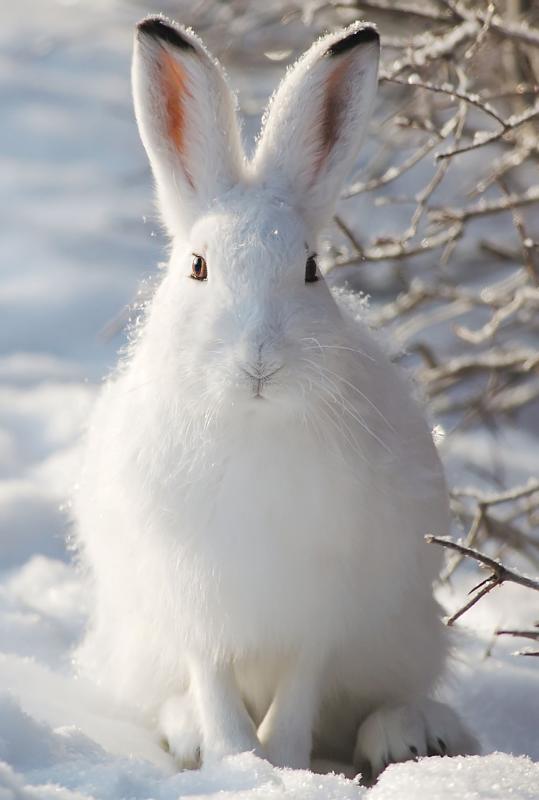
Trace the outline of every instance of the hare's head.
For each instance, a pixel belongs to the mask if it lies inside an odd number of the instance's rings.
[[[317,233],[331,215],[343,182],[354,163],[371,114],[376,91],[379,43],[374,27],[358,23],[319,40],[289,71],[269,104],[254,156],[247,162],[242,149],[235,99],[220,67],[194,34],[160,17],[149,17],[138,24],[133,67],[134,100],[139,129],[154,172],[161,212],[174,244],[168,278],[175,316],[170,333],[189,354],[221,386],[226,385],[239,396],[279,398],[297,384],[306,345],[334,340],[340,326],[340,315],[316,267]]]

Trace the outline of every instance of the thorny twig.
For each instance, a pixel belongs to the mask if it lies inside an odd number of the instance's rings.
[[[514,629],[507,629],[505,630],[499,629],[495,632],[497,636],[504,635],[508,635],[514,637],[528,639],[534,641],[539,641],[539,623],[537,623],[534,630]],[[537,657],[539,656],[539,650],[526,649],[522,649],[515,654],[519,655]]]
[[[505,582],[511,582],[533,590],[539,591],[539,581],[528,577],[506,567],[500,562],[478,551],[455,542],[447,538],[437,537],[429,534],[425,539],[427,543],[433,543],[457,552],[466,557],[473,559],[481,565],[490,569],[492,574],[474,587],[470,592],[477,592],[470,600],[447,620],[447,624],[450,626],[490,591]]]

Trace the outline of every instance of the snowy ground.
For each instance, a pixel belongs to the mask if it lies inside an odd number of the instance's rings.
[[[0,301],[0,762],[0,797],[116,800],[208,796],[227,798],[354,798],[414,800],[444,798],[539,798],[539,694],[538,660],[512,657],[513,643],[497,642],[487,658],[494,628],[507,622],[532,622],[539,614],[528,593],[517,588],[502,588],[466,619],[468,630],[457,639],[455,674],[446,691],[477,732],[487,755],[465,759],[426,759],[420,763],[389,767],[376,787],[368,790],[337,776],[277,770],[249,755],[193,773],[175,774],[171,759],[161,750],[153,734],[114,713],[93,690],[71,676],[70,651],[84,624],[86,596],[65,549],[66,517],[63,507],[75,477],[80,433],[103,374],[112,366],[120,338],[108,340],[98,334],[134,295],[139,278],[155,271],[163,243],[152,217],[150,178],[131,114],[128,78],[132,22],[147,10],[144,3],[20,1],[3,10],[0,32],[0,162],[3,220]],[[517,442],[525,475],[532,468],[533,444]],[[458,447],[477,452],[483,444],[464,437]],[[245,107],[253,100],[247,75],[243,77]],[[256,92],[269,91],[271,78],[257,83]],[[443,599],[450,608],[460,597],[446,592]]]

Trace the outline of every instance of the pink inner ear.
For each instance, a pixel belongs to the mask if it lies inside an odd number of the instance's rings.
[[[165,102],[166,124],[166,133],[169,140],[178,154],[187,180],[192,188],[194,188],[193,179],[186,165],[187,156],[186,145],[186,119],[185,98],[193,98],[187,87],[187,78],[185,70],[163,47],[159,57],[159,77],[161,84],[161,91]]]
[[[339,137],[344,109],[344,93],[345,89],[343,85],[353,57],[349,55],[343,59],[331,72],[326,80],[324,88],[324,101],[320,112],[319,131],[320,142],[319,151],[316,159],[313,177],[314,181],[327,160],[333,148]]]

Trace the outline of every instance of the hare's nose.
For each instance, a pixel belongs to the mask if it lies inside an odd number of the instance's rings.
[[[266,380],[270,378],[283,367],[283,363],[282,358],[277,353],[273,344],[267,341],[253,339],[245,341],[240,349],[238,362],[241,370],[252,378],[259,380]]]
[[[249,362],[245,362],[240,364],[241,371],[252,379],[260,381],[268,381],[278,372],[282,369],[282,363],[272,361],[270,362],[259,362],[255,363]]]

